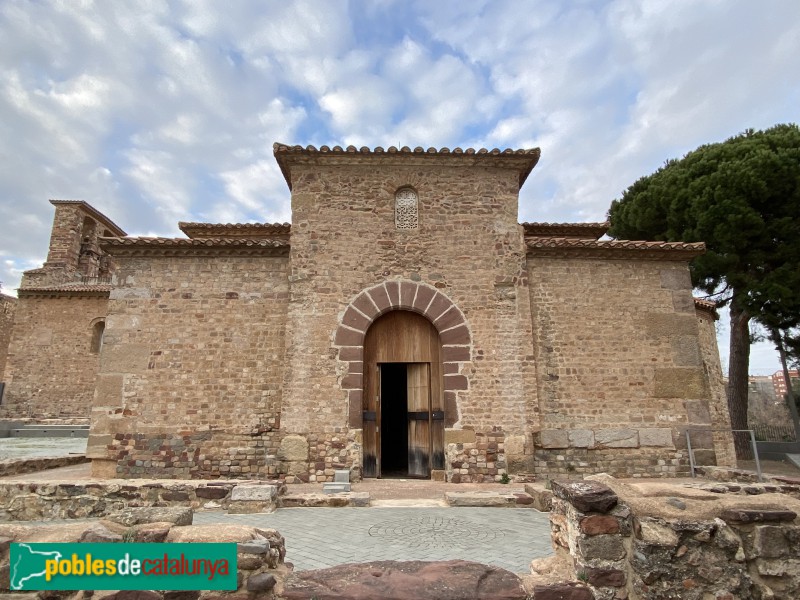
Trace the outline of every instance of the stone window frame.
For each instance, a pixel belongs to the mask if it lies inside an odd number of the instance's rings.
[[[106,323],[104,318],[96,318],[91,323],[91,329],[92,335],[90,345],[90,354],[99,355],[102,349]]]
[[[416,189],[409,185],[405,185],[397,189],[395,193],[395,202],[394,206],[395,222],[396,229],[400,231],[414,231],[419,229],[419,194]]]

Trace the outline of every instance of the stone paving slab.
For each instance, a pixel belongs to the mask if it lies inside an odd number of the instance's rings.
[[[469,560],[497,566],[516,573],[529,573],[530,560],[551,555],[549,515],[530,508],[426,508],[385,507],[353,508],[344,507],[333,510],[325,508],[283,508],[269,514],[230,515],[220,512],[197,512],[194,516],[194,524],[219,523],[234,523],[278,530],[286,539],[287,561],[292,562],[297,570],[324,568],[346,563],[385,560]]]

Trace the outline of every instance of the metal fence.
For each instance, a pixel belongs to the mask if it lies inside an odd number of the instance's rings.
[[[796,433],[793,424],[779,425],[750,425],[757,441],[792,442],[796,441]]]

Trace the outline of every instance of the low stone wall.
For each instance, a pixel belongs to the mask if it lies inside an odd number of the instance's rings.
[[[502,475],[507,474],[507,465],[505,451],[505,432],[497,430],[486,432],[474,432],[470,430],[458,431],[454,433],[446,432],[446,438],[460,435],[463,441],[446,444],[446,477],[448,482],[455,483],[493,483],[502,481]],[[463,435],[471,435],[471,439]]]
[[[286,492],[286,485],[280,482],[244,481],[177,481],[173,482],[138,480],[133,481],[117,480],[106,480],[81,483],[61,482],[0,482],[0,520],[28,520],[102,517],[127,507],[170,506],[190,507],[194,509],[227,509],[231,512],[257,512],[273,510],[277,503],[277,496]]]
[[[197,542],[238,543],[237,563],[239,587],[237,591],[188,591],[174,592],[154,591],[116,592],[112,591],[86,592],[42,592],[42,594],[18,592],[10,597],[52,598],[121,600],[125,599],[150,600],[188,600],[220,598],[275,598],[274,589],[279,581],[283,581],[292,568],[284,563],[286,551],[284,538],[276,530],[234,525],[178,525],[171,522],[143,519],[132,525],[121,524],[118,519],[89,523],[78,523],[66,525],[43,525],[31,526],[0,524],[0,589],[9,590],[9,548],[11,542],[41,542],[63,543],[76,542],[115,543],[127,540],[139,543],[188,543]]]
[[[68,466],[90,462],[85,455],[73,455],[71,456],[10,459],[0,460],[0,477],[20,475],[50,469]]]
[[[787,494],[767,493],[756,496],[723,495],[689,487],[671,486],[660,491],[621,483],[606,475],[579,482],[552,482],[554,497],[551,513],[552,537],[557,561],[566,566],[570,578],[585,582],[598,600],[631,599],[733,600],[737,598],[800,598],[800,501]]]

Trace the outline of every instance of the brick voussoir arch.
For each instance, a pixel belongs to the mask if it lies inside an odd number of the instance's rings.
[[[345,374],[341,381],[342,389],[348,390],[350,396],[351,422],[360,418],[361,402],[363,383],[363,347],[366,333],[370,326],[378,317],[393,310],[407,310],[418,313],[430,320],[439,333],[442,344],[442,355],[444,378],[444,394],[449,395],[468,388],[468,379],[459,373],[460,363],[471,361],[472,339],[468,324],[462,312],[445,294],[428,284],[402,280],[392,280],[373,286],[362,291],[349,303],[342,316],[332,343],[339,348],[339,360],[347,364]]]

